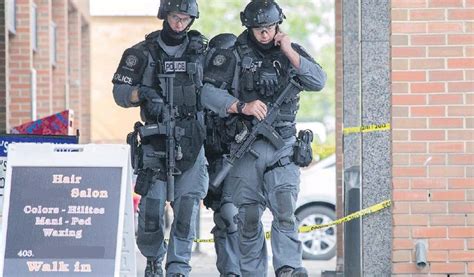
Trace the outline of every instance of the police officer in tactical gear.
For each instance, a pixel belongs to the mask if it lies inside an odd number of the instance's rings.
[[[123,107],[141,107],[141,119],[148,125],[163,121],[163,111],[167,104],[164,90],[160,81],[159,74],[174,74],[173,82],[174,106],[177,112],[173,115],[179,128],[183,131],[179,140],[176,140],[176,147],[182,155],[176,162],[176,167],[182,173],[175,178],[174,198],[171,203],[174,213],[174,220],[171,226],[169,245],[164,240],[164,212],[167,193],[167,185],[162,173],[166,171],[166,164],[163,157],[152,155],[164,149],[166,144],[163,134],[142,139],[137,153],[141,153],[138,171],[137,185],[140,181],[142,197],[139,208],[139,221],[137,239],[138,248],[147,259],[146,276],[163,276],[162,263],[166,252],[166,276],[188,276],[191,270],[190,263],[192,242],[195,237],[195,225],[200,201],[206,194],[208,183],[203,144],[205,133],[202,120],[199,121],[198,90],[202,85],[204,54],[207,47],[207,41],[199,32],[189,30],[194,20],[199,17],[198,6],[195,0],[167,0],[161,2],[158,14],[158,18],[163,20],[163,28],[146,36],[146,39],[125,51],[113,79],[114,86],[113,93],[116,103]],[[151,176],[146,174],[153,171]]]
[[[223,277],[236,277],[241,275],[239,261],[240,256],[239,251],[237,225],[234,218],[238,212],[236,207],[232,202],[232,198],[229,193],[232,189],[227,189],[223,191],[222,187],[226,187],[228,183],[224,183],[218,190],[209,190],[204,202],[207,208],[211,208],[214,212],[214,221],[215,225],[212,231],[214,238],[214,245],[217,257],[216,264],[218,270]],[[222,162],[222,155],[229,152],[226,144],[225,121],[212,111],[206,109],[206,128],[207,132],[205,146],[206,157],[209,163],[208,169],[210,177],[214,175],[219,171]],[[206,66],[210,61],[210,59],[216,51],[223,52],[227,52],[232,56],[232,50],[237,38],[234,34],[224,33],[213,37],[209,42],[209,49],[206,58]],[[221,88],[230,89],[230,84],[221,84]]]
[[[320,66],[300,45],[291,42],[289,36],[281,31],[279,27],[285,17],[278,4],[270,0],[254,0],[247,5],[241,15],[242,24],[247,28],[238,38],[231,52],[215,50],[205,70],[204,86],[201,92],[201,101],[204,106],[225,118],[237,116],[239,120],[229,119],[237,122],[237,128],[229,128],[230,132],[228,136],[235,138],[230,147],[239,143],[248,131],[260,121],[265,120],[267,112],[283,90],[291,83],[298,82],[304,90],[321,91],[326,81],[326,75]],[[253,151],[247,152],[241,159],[236,160],[225,181],[224,192],[229,194],[238,209],[237,216],[240,252],[240,267],[242,276],[266,276],[268,266],[266,244],[261,216],[267,206],[272,213],[271,243],[273,254],[273,264],[277,276],[308,276],[307,270],[301,266],[302,247],[298,237],[298,229],[294,214],[299,185],[299,169],[293,154],[300,155],[294,146],[298,145],[296,136],[295,119],[299,104],[298,90],[291,97],[286,99],[279,109],[278,114],[271,126],[283,141],[282,146],[278,148],[267,139],[259,136],[252,146]]]

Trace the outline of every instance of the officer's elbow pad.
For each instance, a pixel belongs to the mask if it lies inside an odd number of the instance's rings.
[[[126,106],[124,102],[122,101],[122,97],[118,96],[114,91],[113,96],[115,102],[118,106],[126,108]]]
[[[327,75],[323,72],[322,76],[317,80],[319,81],[315,83],[312,89],[312,90],[316,91],[320,91],[325,87],[327,79]]]
[[[136,104],[132,103],[130,99],[130,96],[133,89],[134,88],[126,85],[121,85],[115,84],[113,88],[113,94],[114,100],[116,103],[118,105],[125,108],[131,107],[135,107],[139,105],[138,103]]]
[[[314,90],[316,91],[320,91],[324,88],[326,84],[326,80],[323,81],[319,84],[316,86],[315,86]]]

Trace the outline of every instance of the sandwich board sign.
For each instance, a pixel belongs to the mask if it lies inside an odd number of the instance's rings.
[[[65,145],[24,143],[9,146],[4,205],[4,212],[0,245],[0,276],[135,276],[135,252],[132,197],[131,192],[131,175],[129,149],[128,145]]]

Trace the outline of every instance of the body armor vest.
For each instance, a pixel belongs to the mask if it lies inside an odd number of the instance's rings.
[[[247,31],[238,37],[236,50],[240,58],[240,65],[238,93],[239,99],[245,102],[250,102],[258,99],[267,104],[267,105],[275,101],[280,93],[288,83],[293,76],[289,60],[278,47],[264,52],[259,51],[248,38]],[[299,96],[284,102],[281,107],[280,114],[274,124],[278,126],[284,126],[295,121],[297,111],[299,108]]]
[[[146,37],[146,46],[155,63],[155,73],[153,77],[153,87],[159,88],[159,83],[158,74],[171,73],[175,74],[174,83],[174,105],[177,109],[176,122],[176,126],[184,130],[184,133],[176,143],[181,148],[182,158],[176,161],[176,165],[182,172],[192,167],[202,147],[205,136],[205,130],[195,114],[200,110],[198,107],[198,88],[202,86],[202,70],[203,54],[206,48],[206,44],[199,33],[195,32],[188,32],[189,43],[182,56],[178,58],[170,57],[165,52],[160,46],[157,41],[160,31],[156,31]],[[161,150],[165,148],[164,137],[150,141],[155,150]]]
[[[146,40],[146,44],[149,51],[154,60],[155,66],[155,74],[153,82],[155,88],[160,85],[156,74],[175,73],[174,84],[174,102],[178,111],[177,120],[184,118],[195,117],[196,112],[199,110],[197,103],[198,94],[196,93],[198,88],[202,85],[202,75],[201,77],[203,54],[205,48],[196,40],[201,40],[195,35],[189,35],[189,44],[181,57],[177,58],[168,56],[164,50],[160,47],[156,39],[160,35],[158,31],[147,36]]]

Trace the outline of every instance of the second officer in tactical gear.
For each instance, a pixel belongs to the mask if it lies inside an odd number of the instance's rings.
[[[218,50],[213,53],[205,70],[204,85],[201,94],[202,105],[220,115],[236,122],[235,128],[230,128],[227,135],[235,139],[229,144],[232,155],[232,149],[239,149],[254,133],[252,128],[266,122],[268,113],[271,124],[266,130],[272,137],[258,135],[248,151],[240,159],[234,160],[233,166],[224,182],[224,194],[227,189],[239,211],[237,216],[240,248],[240,267],[242,276],[266,276],[268,268],[266,244],[261,217],[267,206],[272,213],[271,243],[273,254],[273,265],[277,276],[308,276],[307,270],[301,266],[302,247],[298,237],[298,227],[294,214],[296,201],[299,190],[299,166],[304,166],[308,159],[300,157],[308,154],[308,145],[301,147],[301,138],[296,138],[295,119],[299,106],[299,90],[321,91],[325,84],[326,75],[320,66],[301,46],[291,42],[289,36],[280,30],[279,25],[286,18],[278,4],[270,0],[254,0],[247,5],[241,15],[242,24],[248,29],[239,35],[232,52]],[[293,92],[289,98],[280,98],[290,90]],[[278,107],[280,100],[284,99],[283,103]],[[295,164],[301,160],[304,164]],[[238,120],[230,119],[237,116]]]
[[[137,174],[136,192],[142,195],[139,210],[139,220],[137,238],[138,247],[147,260],[145,276],[163,276],[162,263],[166,254],[166,276],[189,276],[191,269],[190,262],[192,242],[195,237],[196,220],[200,201],[206,194],[208,182],[198,182],[207,178],[206,164],[203,147],[205,132],[202,121],[199,119],[198,90],[202,85],[203,64],[207,41],[199,32],[189,30],[195,19],[199,17],[198,6],[195,0],[167,0],[161,2],[158,14],[158,18],[163,20],[163,28],[146,36],[146,39],[125,51],[113,79],[113,93],[116,103],[123,107],[140,107],[142,120],[145,124],[145,128],[136,123],[136,132],[128,136],[134,149],[132,156]],[[159,131],[156,135],[144,136],[140,131],[149,126],[173,126],[169,122],[175,123],[173,137],[176,169],[173,168],[176,177],[174,181],[174,197],[170,199],[174,214],[174,220],[171,226],[169,245],[164,241],[164,214],[167,197],[167,163],[164,156],[160,155],[169,144],[170,137]],[[163,74],[175,74],[171,79],[172,86],[164,86]],[[138,132],[142,136],[139,144],[136,136]]]
[[[214,221],[215,225],[212,231],[214,238],[214,245],[217,257],[216,264],[218,270],[221,276],[228,277],[234,277],[241,276],[239,261],[240,260],[238,238],[237,225],[233,220],[238,211],[232,201],[230,193],[231,189],[222,190],[228,184],[224,183],[219,189],[215,190],[210,189],[204,201],[207,208],[211,208],[214,212]],[[206,128],[207,132],[205,146],[206,157],[209,163],[208,171],[210,176],[217,174],[222,163],[222,155],[229,152],[226,144],[227,140],[225,132],[226,126],[225,121],[212,111],[206,110]],[[224,33],[213,37],[209,42],[209,49],[206,58],[206,66],[210,61],[210,59],[216,51],[232,54],[232,50],[237,38],[234,34]],[[230,89],[230,84],[220,84],[220,88]],[[233,64],[228,66],[234,68]]]

